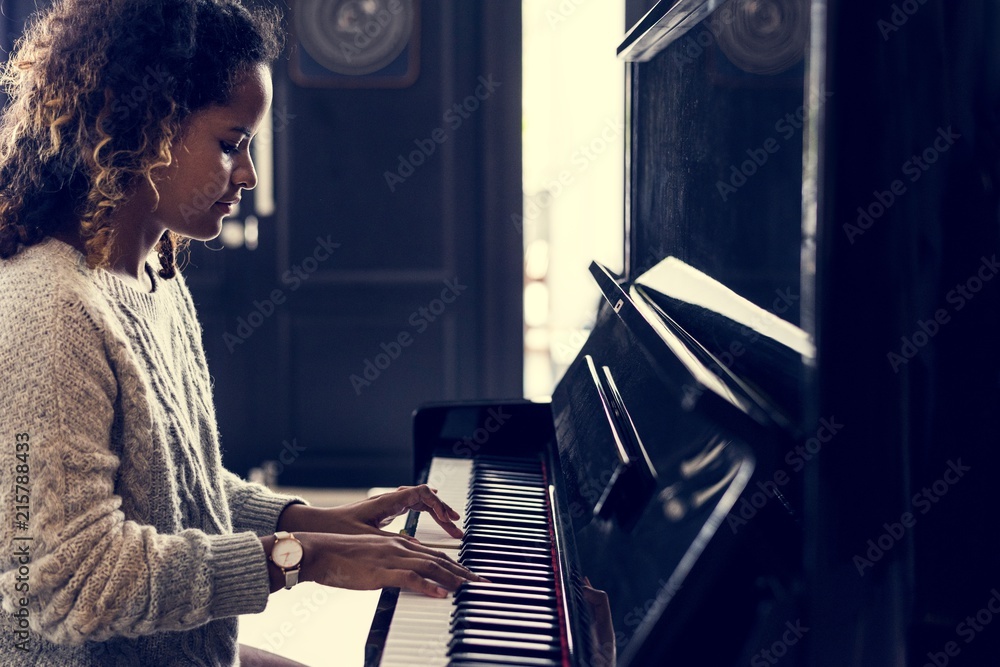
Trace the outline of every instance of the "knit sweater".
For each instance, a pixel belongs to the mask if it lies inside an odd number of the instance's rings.
[[[273,494],[261,485],[247,483],[222,467],[208,371],[193,303],[183,279],[155,280],[152,294],[137,291],[108,271],[87,269],[83,256],[70,246],[51,238],[0,263],[0,546],[8,556],[0,558],[0,662],[4,665],[238,665],[237,615],[263,611],[270,593],[266,560],[258,536],[274,532],[283,507],[300,499]]]

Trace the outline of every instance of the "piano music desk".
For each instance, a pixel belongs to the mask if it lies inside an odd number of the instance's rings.
[[[364,663],[364,648],[381,591],[356,591],[326,587],[310,582],[304,582],[288,590],[278,591],[270,596],[266,609],[260,614],[240,616],[239,642],[303,663],[310,667],[361,667]],[[276,492],[299,496],[316,506],[335,506],[362,500],[366,497],[394,490],[395,488],[374,488],[367,491],[284,487],[275,489]],[[405,526],[406,515],[402,515],[385,529],[396,533]]]

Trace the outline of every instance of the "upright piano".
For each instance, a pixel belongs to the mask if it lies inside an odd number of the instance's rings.
[[[1000,59],[995,39],[1000,12],[989,3],[811,0],[627,0],[629,8],[646,7],[618,49],[627,65],[628,152],[625,269],[621,277],[596,264],[590,270],[603,296],[593,330],[549,400],[439,404],[422,407],[414,417],[414,480],[430,482],[463,516],[466,538],[452,541],[431,523],[411,515],[408,529],[488,578],[440,601],[384,590],[366,647],[367,667],[410,665],[597,665],[826,666],[996,664],[1000,631],[988,625],[1000,538],[994,507],[1000,377],[1000,288],[985,282],[959,309],[948,295],[982,277],[1000,246]],[[925,515],[913,500],[958,459],[971,468]],[[928,154],[935,160],[914,179],[905,168]],[[919,324],[943,311],[949,320],[930,334]],[[933,141],[949,129],[962,136],[945,151]],[[918,520],[899,533],[894,526],[907,512]],[[887,357],[909,341],[905,363]]]
[[[646,665],[671,664],[725,665],[751,661],[760,647],[778,646],[783,655],[792,653],[804,631],[795,596],[799,536],[791,499],[797,484],[789,474],[774,474],[786,453],[795,449],[794,417],[769,396],[793,397],[812,344],[802,331],[751,303],[678,259],[669,258],[627,285],[595,262],[590,269],[604,296],[593,331],[548,402],[482,402],[426,405],[414,415],[415,472],[463,515],[464,540],[452,540],[429,518],[414,515],[409,527],[421,542],[435,545],[490,581],[465,585],[442,601],[395,590],[384,591],[367,646],[367,665],[385,667],[447,665]],[[783,375],[754,378],[738,375],[697,339],[709,330],[784,368]]]

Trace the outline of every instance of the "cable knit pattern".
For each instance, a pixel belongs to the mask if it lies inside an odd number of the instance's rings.
[[[15,554],[16,537],[31,537],[27,603],[30,631],[26,652],[15,646],[17,620],[10,615],[22,607],[15,560],[0,559],[0,662],[5,665],[237,665],[237,615],[263,611],[268,597],[268,569],[258,536],[273,532],[283,507],[300,499],[278,495],[222,469],[208,372],[195,311],[182,276],[167,282],[154,277],[153,293],[139,293],[107,271],[88,269],[80,252],[52,238],[0,263],[0,501],[0,544],[7,554]],[[25,432],[29,439],[30,521],[26,530],[15,524],[15,437]]]

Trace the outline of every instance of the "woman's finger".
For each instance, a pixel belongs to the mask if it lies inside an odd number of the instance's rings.
[[[393,513],[399,514],[409,510],[428,513],[452,538],[460,539],[464,536],[464,532],[452,522],[460,518],[459,513],[445,503],[435,494],[431,488],[425,484],[412,487],[401,487],[386,499],[384,510],[387,515]]]
[[[442,501],[435,491],[426,485],[422,485],[417,488],[420,500],[427,506],[433,509],[435,515],[442,521],[456,520],[461,517],[455,510]]]
[[[432,582],[436,585],[450,591],[454,591],[462,584],[468,580],[450,571],[446,568],[430,560],[418,559],[411,559],[395,564],[395,567],[414,572],[422,578]]]
[[[428,563],[435,563],[463,580],[476,581],[484,581],[484,579],[467,568],[457,562],[441,551],[430,548],[416,541],[403,544],[409,550],[415,553],[411,556],[403,556],[403,561],[411,561],[418,559]]]
[[[388,585],[398,587],[404,590],[423,594],[431,597],[440,598],[445,598],[448,594],[448,590],[425,578],[411,569],[393,569],[388,574]]]

